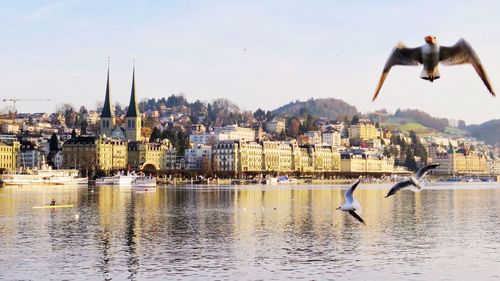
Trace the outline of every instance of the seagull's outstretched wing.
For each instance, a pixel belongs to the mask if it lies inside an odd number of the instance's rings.
[[[465,39],[460,39],[457,43],[450,47],[440,46],[439,53],[439,59],[441,63],[448,65],[455,65],[471,63],[474,68],[491,94],[494,96],[496,96],[493,89],[486,72],[483,67],[478,56],[469,43]]]
[[[406,180],[401,182],[400,182],[393,186],[385,197],[387,198],[388,197],[394,194],[400,190],[406,187],[413,185],[414,184],[410,181],[412,180]]]
[[[353,217],[357,219],[357,220],[365,225],[366,225],[363,219],[354,211],[349,211],[349,214],[353,216]]]
[[[441,164],[429,164],[431,165],[427,165],[420,168],[416,174],[416,179],[419,180],[421,179],[433,169],[439,166]]]
[[[353,193],[356,188],[359,184],[360,183],[360,179],[357,179],[352,186],[346,191],[344,195],[346,203],[350,203],[349,204],[353,203],[354,199],[353,198]]]
[[[372,101],[376,99],[385,80],[391,68],[395,65],[415,65],[422,64],[422,52],[420,47],[416,48],[408,48],[401,42],[399,42],[392,51],[385,65],[380,79],[378,84]]]

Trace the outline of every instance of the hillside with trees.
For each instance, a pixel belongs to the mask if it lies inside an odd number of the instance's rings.
[[[300,116],[306,113],[312,114],[316,117],[324,117],[331,120],[342,120],[346,116],[350,118],[355,115],[359,115],[359,113],[355,106],[350,105],[342,100],[333,98],[326,98],[314,99],[312,98],[306,101],[299,101],[291,102],[272,111],[273,114],[277,116]]]
[[[447,118],[441,118],[433,117],[429,114],[419,110],[411,109],[404,109],[406,110],[397,109],[395,113],[394,112],[394,117],[401,118],[409,119],[424,126],[435,130],[441,132],[445,132],[446,128],[449,126],[449,122]]]
[[[483,123],[479,125],[468,125],[467,130],[471,135],[471,136],[483,141],[488,144],[493,145],[500,144],[500,119],[495,119]]]

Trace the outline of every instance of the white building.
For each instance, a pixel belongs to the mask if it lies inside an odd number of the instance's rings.
[[[274,120],[266,123],[265,127],[267,132],[271,132],[280,134],[286,130],[286,125],[284,120]]]
[[[22,142],[20,148],[20,155],[19,159],[20,163],[19,162],[20,167],[27,168],[31,169],[40,167],[41,156],[41,152],[40,151],[33,143],[29,142]]]
[[[204,145],[208,144],[212,145],[218,142],[219,141],[228,139],[228,135],[226,134],[218,134],[211,132],[213,133],[195,134],[189,136],[189,140],[192,144],[197,145]]]
[[[208,145],[198,145],[190,149],[186,149],[185,152],[186,169],[193,170],[209,169],[211,160],[212,151],[212,147]]]
[[[306,135],[309,139],[309,143],[314,145],[318,144],[318,145],[322,143],[322,139],[321,132],[319,131],[309,131],[305,133],[305,137]]]
[[[341,145],[341,134],[336,130],[329,130],[325,132],[324,132],[322,136],[322,140],[323,144],[330,145],[336,147],[342,146]]]
[[[238,161],[237,152],[238,154],[239,145],[238,141],[230,140],[223,140],[225,141],[220,141],[212,147],[213,163],[213,170],[221,172],[234,173],[234,175],[237,171]]]
[[[18,124],[13,124],[5,123],[3,124],[2,125],[2,132],[6,134],[16,134],[18,133],[20,128]]]
[[[222,134],[226,134],[228,136],[227,140],[255,140],[256,134],[255,130],[254,130],[250,128],[239,127],[238,125],[227,125],[220,129],[218,133]]]

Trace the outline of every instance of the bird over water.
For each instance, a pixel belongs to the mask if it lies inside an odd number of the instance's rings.
[[[385,65],[374,95],[372,101],[376,99],[385,80],[391,68],[396,65],[423,65],[423,69],[420,77],[431,82],[440,78],[439,69],[439,64],[449,65],[472,64],[477,73],[480,77],[490,93],[495,96],[493,88],[478,56],[471,46],[466,40],[462,39],[452,46],[440,46],[435,36],[430,35],[425,37],[425,44],[419,47],[413,48],[408,48],[404,43],[399,42],[392,51]]]
[[[352,186],[344,193],[345,203],[337,208],[337,210],[341,210],[342,211],[347,212],[356,219],[363,224],[365,224],[364,220],[354,211],[358,210],[358,212],[361,208],[361,206],[359,203],[354,197],[353,193],[360,182],[360,179],[354,182]]]

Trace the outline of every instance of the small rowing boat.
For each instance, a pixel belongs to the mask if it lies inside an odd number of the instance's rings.
[[[75,206],[71,204],[67,204],[69,205],[50,205],[38,206],[34,206],[33,209],[43,209],[60,208],[71,208]]]

